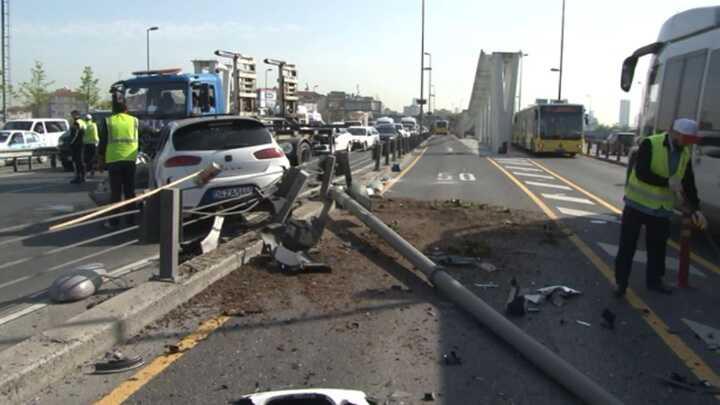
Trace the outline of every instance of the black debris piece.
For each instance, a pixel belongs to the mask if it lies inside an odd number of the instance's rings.
[[[606,308],[605,308],[602,313],[603,323],[602,321],[601,326],[608,328],[606,329],[614,330],[615,324],[616,316],[613,312]]]
[[[94,374],[104,374],[119,373],[138,368],[144,364],[144,362],[141,356],[127,357],[119,351],[115,351],[107,354],[106,356],[107,360],[103,362],[98,362],[94,364],[95,369]]]
[[[451,366],[455,366],[463,364],[462,363],[462,361],[455,351],[450,351],[450,353],[446,354],[443,355],[443,358],[445,365]]]
[[[423,401],[430,402],[435,401],[436,399],[436,395],[434,392],[424,393]]]

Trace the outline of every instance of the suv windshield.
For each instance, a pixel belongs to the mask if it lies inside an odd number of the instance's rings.
[[[173,134],[173,144],[176,151],[225,150],[255,146],[272,143],[272,138],[268,130],[259,122],[239,120],[227,121],[218,121],[214,120],[190,125],[179,129]]]
[[[362,128],[348,128],[348,132],[353,135],[366,135],[366,130]]]
[[[12,130],[30,130],[32,125],[32,121],[11,121],[9,122],[8,122],[4,125],[3,129]]]
[[[376,128],[380,134],[395,134],[396,130],[395,130],[394,126],[386,125],[382,126],[380,126],[376,127]]]
[[[182,83],[166,83],[158,84],[144,85],[128,86],[125,91],[126,101],[129,113],[134,115],[163,117],[172,116],[187,116],[187,90]]]

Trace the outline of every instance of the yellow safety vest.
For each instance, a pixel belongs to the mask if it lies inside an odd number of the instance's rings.
[[[88,121],[85,127],[85,131],[83,139],[83,144],[92,144],[97,145],[99,142],[98,130],[96,122]]]
[[[625,197],[634,202],[650,209],[663,209],[669,211],[673,210],[675,203],[673,194],[669,187],[654,186],[644,182],[637,178],[636,171],[634,167],[631,172],[625,188]],[[687,147],[683,148],[678,165],[675,173],[670,174],[669,161],[669,150],[663,144],[667,136],[666,132],[648,137],[651,144],[651,171],[656,175],[670,179],[672,177],[680,180],[684,177],[690,158],[690,154]],[[672,142],[669,138],[667,142]]]
[[[78,118],[76,121],[76,124],[77,122],[79,128],[83,130],[86,128],[86,122],[82,119]]]
[[[110,163],[118,161],[130,161],[135,162],[138,150],[138,129],[139,123],[137,118],[125,113],[119,113],[111,116],[106,119],[108,136],[107,146],[105,156],[105,162]]]

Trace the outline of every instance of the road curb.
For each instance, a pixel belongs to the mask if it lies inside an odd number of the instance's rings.
[[[186,302],[212,284],[246,264],[251,259],[261,253],[262,243],[257,232],[251,232],[222,245],[215,251],[207,255],[199,256],[180,266],[180,273],[189,275],[177,283],[149,281],[116,296],[70,319],[61,325],[43,332],[0,352],[0,403],[18,403],[25,400],[37,392],[111,349],[115,346],[138,334],[146,326],[164,316],[172,310]],[[296,216],[301,218],[319,214],[321,207],[315,204],[305,204],[296,210]]]

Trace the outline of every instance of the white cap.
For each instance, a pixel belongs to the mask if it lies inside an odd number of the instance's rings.
[[[698,129],[698,125],[696,121],[690,119],[684,118],[679,118],[681,119],[676,119],[673,125],[673,131],[677,132],[684,135],[697,135]]]
[[[89,120],[92,120],[92,115],[88,113],[85,118]]]

